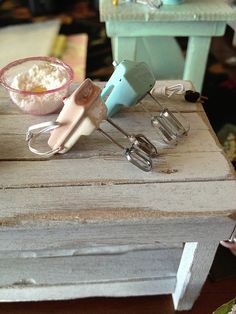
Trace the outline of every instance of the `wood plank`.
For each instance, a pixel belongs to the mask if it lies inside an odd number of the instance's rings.
[[[184,247],[183,252],[177,274],[177,281],[175,290],[173,294],[172,295],[173,301],[175,308],[177,308],[179,304],[179,302],[183,295],[185,294],[186,288],[188,286],[190,277],[191,277],[191,270],[194,263],[194,256],[197,250],[198,242],[193,242],[191,243],[187,242],[189,243],[185,243]],[[199,291],[196,292],[199,293]],[[202,267],[204,266],[203,264]]]
[[[205,216],[215,215],[222,216],[227,216],[235,213],[236,195],[235,191],[236,187],[236,181],[207,181],[209,182],[167,183],[136,184],[85,186],[51,187],[47,188],[7,189],[0,191],[1,207],[0,215],[2,224],[7,223],[11,223],[18,224],[22,221],[44,221],[57,220],[61,221],[70,220],[86,221],[107,220],[120,220],[125,219],[128,221],[139,217],[139,219],[178,216],[190,216],[194,215]],[[230,194],[230,198],[225,196]]]
[[[209,181],[229,179],[234,179],[235,177],[225,157],[220,152],[202,153],[188,153],[187,159],[185,154],[178,154],[162,155],[154,160],[152,173],[146,173],[128,163],[125,158],[113,157],[114,158],[97,157],[63,160],[58,159],[30,162],[32,161],[2,161],[0,165],[0,188],[39,187],[80,185],[113,184],[118,184],[154,182],[170,182]],[[62,174],[62,168],[66,170]]]
[[[49,115],[45,116],[36,116],[24,115],[1,115],[0,135],[9,134],[25,134],[29,126],[43,122],[48,121],[52,121],[56,120],[57,116],[56,114]],[[117,116],[111,119],[116,123],[122,128],[128,132],[135,133],[150,132],[151,134],[156,133],[154,128],[151,126],[150,119],[148,113],[132,112],[125,112],[115,115]],[[190,112],[192,113],[183,113],[183,116],[189,121],[192,130],[206,130],[209,128],[206,123],[204,123],[200,114]],[[103,129],[112,134],[120,133],[118,131],[107,123],[104,122],[102,125]]]
[[[168,294],[173,291],[176,283],[176,277],[154,278],[150,280],[130,281],[120,282],[122,281],[112,282],[91,283],[78,285],[49,285],[36,287],[34,286],[13,286],[0,289],[0,301],[5,302],[13,301],[14,302],[19,301],[23,302],[28,301],[63,300],[69,300],[81,298],[85,298],[93,296],[98,297],[121,297],[134,296],[151,295]]]
[[[167,277],[175,277],[178,267],[182,252],[182,249],[166,249],[162,250],[157,250],[133,251],[128,252],[106,253],[101,253],[89,255],[83,254],[77,256],[63,257],[26,258],[0,259],[0,266],[2,273],[0,280],[0,287],[12,285],[22,285],[32,283],[37,286],[40,285],[71,284],[82,283],[80,284],[117,281],[148,280]]]
[[[188,244],[188,242],[185,249],[181,260],[180,267],[177,274],[177,288],[173,296],[174,305],[176,310],[190,310],[192,307],[194,302],[200,294],[202,281],[204,283],[207,277],[219,243],[216,239],[212,239],[211,243],[199,243],[198,245]],[[181,291],[177,291],[179,287]],[[191,255],[191,250],[192,252],[192,258]]]
[[[16,257],[31,258],[55,256],[74,256],[82,254],[97,254],[125,252],[136,249],[163,249],[182,248],[184,242],[196,242],[211,243],[213,239],[218,242],[223,239],[229,238],[236,222],[228,217],[212,215],[206,216],[203,212],[202,216],[177,216],[148,217],[144,218],[136,216],[131,217],[131,212],[129,212],[129,220],[102,219],[98,220],[94,215],[94,219],[88,220],[84,214],[83,219],[79,220],[77,215],[72,218],[69,212],[66,219],[60,221],[58,217],[54,216],[54,220],[47,220],[45,215],[36,221],[37,217],[33,220],[24,220],[22,216],[18,222],[9,220],[9,224],[5,220],[5,224],[1,226],[0,251],[6,257]],[[209,226],[211,226],[211,230],[207,233]]]
[[[112,244],[96,243],[90,244],[80,241],[79,246],[76,239],[74,243],[66,246],[60,244],[58,247],[40,249],[35,247],[35,243],[30,249],[25,249],[29,247],[27,243],[25,247],[18,246],[18,248],[15,244],[14,249],[12,246],[4,247],[7,249],[0,248],[0,259],[14,259],[39,258],[64,257],[85,256],[108,255],[126,254],[135,251],[143,252],[157,250],[161,251],[166,250],[171,250],[183,251],[183,243],[173,243],[169,244],[163,243],[158,243],[120,244]],[[47,230],[44,234],[44,238],[46,236]],[[61,232],[65,233],[65,229]]]
[[[214,282],[208,278],[204,285],[200,295],[193,307],[190,311],[176,312],[173,307],[171,295],[148,296],[120,298],[88,298],[73,300],[63,301],[31,302],[2,302],[0,305],[0,311],[5,314],[51,314],[56,310],[61,314],[75,314],[76,312],[90,314],[102,314],[106,313],[113,314],[118,314],[122,313],[129,314],[153,314],[153,309],[158,309],[159,313],[172,314],[188,314],[211,313],[217,308],[235,297],[236,293],[236,277],[232,277],[218,282]]]
[[[144,132],[157,148],[159,154],[186,154],[192,152],[217,152],[222,151],[222,146],[221,148],[212,136],[210,130],[190,130],[189,135],[185,137],[174,147],[169,147],[160,143],[160,139],[154,130],[152,130],[152,134],[148,132]],[[99,156],[122,156],[122,151],[118,147],[106,139],[100,134],[95,132],[88,137],[81,138],[81,139],[70,151],[63,155],[56,155],[52,158],[66,159],[77,158],[87,158]],[[25,134],[20,135],[6,134],[1,136],[1,143],[0,160],[46,160],[43,157],[36,155],[29,151],[25,138]],[[121,144],[125,146],[129,146],[129,142],[119,133],[111,133],[112,136]],[[35,146],[43,151],[48,150],[48,147],[45,147],[45,143],[47,142],[47,138],[41,138],[45,142],[41,146],[41,142]]]
[[[148,137],[157,148],[159,154],[186,154],[192,152],[215,152],[222,151],[222,148],[218,146],[212,137],[209,131],[190,131],[189,135],[183,139],[175,147],[170,147],[162,145],[157,137]],[[123,152],[115,145],[103,137],[97,132],[95,132],[89,137],[82,138],[70,151],[63,155],[57,154],[53,158],[61,159],[82,158],[86,158],[100,156],[121,156]],[[36,155],[29,151],[27,144],[25,140],[25,136],[15,135],[3,135],[1,139],[2,150],[0,152],[0,160],[39,160],[46,159],[37,155]],[[130,146],[126,139],[120,137],[118,138],[114,137],[121,144],[125,146]],[[43,150],[45,147],[39,143],[36,147]]]

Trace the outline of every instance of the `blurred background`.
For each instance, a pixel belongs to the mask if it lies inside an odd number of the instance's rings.
[[[27,56],[40,55],[51,55],[62,59],[72,67],[75,73],[75,80],[81,82],[87,77],[96,80],[104,81],[108,80],[113,71],[112,62],[112,55],[110,39],[106,37],[105,25],[99,21],[99,0],[17,0],[0,0],[0,68],[13,60]],[[212,126],[232,163],[236,165],[236,48],[234,29],[229,25],[224,36],[213,38],[207,65],[202,94],[208,97],[208,101],[204,105],[204,107]],[[184,55],[187,45],[187,38],[182,37],[177,39]]]

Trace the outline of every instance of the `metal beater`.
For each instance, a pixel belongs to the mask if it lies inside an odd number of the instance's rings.
[[[69,97],[64,100],[64,106],[56,120],[42,123],[29,127],[26,137],[29,149],[34,153],[42,156],[49,157],[57,153],[61,154],[66,152],[83,136],[89,136],[94,130],[98,130],[101,134],[107,138],[113,143],[123,150],[123,153],[127,160],[139,168],[144,171],[150,171],[152,168],[152,157],[157,155],[157,151],[154,145],[142,134],[134,135],[129,134],[107,117],[107,109],[101,97],[101,89],[93,83],[90,79],[86,79]],[[105,120],[123,134],[128,139],[131,144],[131,147],[125,147],[119,143],[101,128],[100,123]],[[41,152],[32,146],[34,140],[42,134],[43,133],[51,132],[48,143],[52,150]]]
[[[108,116],[112,116],[123,107],[130,107],[140,102],[148,93],[151,97],[160,108],[160,113],[154,116],[150,114],[149,110],[144,106],[144,108],[151,116],[151,123],[153,127],[155,127],[163,142],[167,144],[176,144],[178,140],[188,133],[189,129],[189,124],[183,116],[179,113],[174,114],[167,108],[160,103],[150,92],[154,86],[155,82],[155,77],[148,67],[146,63],[124,60],[118,64],[113,62],[115,69],[102,92],[102,97],[108,109]]]

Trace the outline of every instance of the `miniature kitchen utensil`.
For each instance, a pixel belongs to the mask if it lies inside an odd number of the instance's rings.
[[[160,103],[150,92],[154,86],[155,82],[155,78],[152,72],[144,62],[138,62],[125,60],[118,64],[114,62],[115,69],[102,92],[102,97],[105,102],[108,109],[108,116],[112,116],[121,109],[121,106],[130,107],[136,104],[144,98],[148,93],[160,108],[160,113],[156,116],[151,115],[151,122],[161,136],[161,140],[168,144],[176,143],[179,139],[188,133],[189,128],[189,124],[183,116],[179,113],[174,114],[167,108]],[[182,117],[178,120],[177,116]],[[147,108],[143,108],[147,111]]]
[[[169,145],[177,144],[178,140],[183,137],[187,135],[190,128],[190,124],[188,122],[183,116],[183,115],[178,112],[176,115],[169,110],[169,109],[165,107],[149,92],[150,97],[157,103],[161,110],[159,114],[157,115],[152,116],[151,121],[151,122],[154,128],[155,127],[164,143],[168,144]]]
[[[142,134],[135,134],[137,135],[130,134],[125,131],[116,124],[115,125],[114,121],[109,118],[106,118],[107,122],[108,122],[125,136],[136,148],[138,148],[146,153],[152,157],[156,157],[158,154],[156,147],[149,141],[147,137]]]
[[[155,83],[155,78],[146,63],[125,60],[117,64],[116,62],[112,62],[115,68],[113,73],[102,91],[101,95],[106,104],[108,111],[108,116],[111,117],[116,113],[123,107],[130,107],[138,103],[153,87]]]
[[[107,119],[107,109],[101,97],[101,89],[93,83],[90,79],[86,79],[69,97],[64,100],[64,106],[56,121],[49,122],[31,126],[28,130],[26,139],[30,150],[34,153],[48,157],[58,153],[62,154],[68,151],[79,140],[81,136],[89,136],[94,130],[98,130],[101,134],[110,140],[125,152],[124,154],[128,161],[132,163],[136,166],[145,171],[150,171],[152,167],[151,155],[156,154],[156,149],[146,137],[142,135],[130,135],[109,119],[106,121],[113,126],[128,138],[131,143],[131,147],[127,148],[120,144],[102,129],[101,130],[100,124],[102,121]],[[48,143],[52,150],[41,152],[32,146],[35,139],[43,133],[46,133],[51,131]]]

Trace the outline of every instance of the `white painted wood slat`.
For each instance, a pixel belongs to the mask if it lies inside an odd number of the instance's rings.
[[[176,283],[176,277],[165,277],[163,278],[153,278],[150,280],[142,280],[136,281],[128,280],[124,282],[118,281],[119,282],[91,283],[86,284],[52,285],[40,286],[28,285],[24,286],[20,285],[11,286],[6,288],[0,288],[0,302],[14,302],[18,301],[22,302],[27,301],[63,300],[91,297],[118,297],[135,296],[152,295],[169,294],[174,291]]]
[[[189,182],[140,184],[103,185],[83,186],[51,187],[47,188],[7,189],[0,191],[1,207],[0,216],[2,223],[10,218],[19,223],[21,220],[59,220],[76,219],[81,220],[112,219],[129,219],[129,217],[145,218],[154,217],[186,215],[192,216],[201,214],[207,216],[211,215],[226,216],[235,212],[236,196],[236,181],[209,181],[207,182]],[[231,197],[226,197],[226,195],[231,195]]]
[[[109,184],[157,182],[196,181],[202,181],[230,179],[234,179],[234,176],[230,169],[227,161],[222,153],[218,152],[206,153],[199,153],[188,153],[188,160],[184,154],[171,154],[168,156],[162,155],[154,160],[153,165],[153,170],[148,174],[141,171],[127,162],[125,158],[117,158],[119,157],[108,158],[96,157],[65,160],[54,159],[46,161],[37,161],[33,162],[29,161],[2,161],[0,165],[0,187],[2,188],[59,186],[78,185]],[[53,172],[53,177],[48,174]],[[66,170],[62,174],[62,168]],[[218,167],[214,166],[218,163]],[[90,164],[88,168],[88,161]]]
[[[178,267],[182,252],[182,249],[166,249],[162,250],[156,250],[134,251],[124,253],[120,252],[116,254],[102,254],[84,255],[65,257],[22,258],[2,259],[0,262],[1,274],[0,283],[0,287],[23,283],[31,280],[36,285],[42,285],[65,284],[97,282],[118,281],[136,280],[140,280],[156,278],[171,277],[175,277]]]
[[[56,114],[44,116],[36,116],[24,115],[1,115],[0,133],[1,135],[8,134],[20,134],[25,135],[27,130],[29,126],[43,122],[48,121],[52,121],[56,120],[57,116]],[[152,134],[156,134],[155,129],[151,126],[150,119],[148,113],[132,112],[128,112],[124,113],[120,113],[111,119],[124,129],[129,132],[134,133],[140,133],[145,131]],[[191,130],[207,130],[208,127],[203,121],[200,114],[195,112],[191,113],[184,113],[183,116],[188,120],[191,125]],[[113,135],[119,134],[119,132],[114,128],[107,123],[103,123],[102,125],[105,130]]]
[[[234,221],[226,217],[221,217],[200,215],[193,217],[182,216],[171,217],[167,216],[146,218],[142,219],[141,212],[138,210],[128,214],[118,221],[117,220],[99,219],[99,212],[95,212],[97,220],[78,220],[77,217],[70,214],[71,220],[53,220],[39,221],[36,225],[34,221],[23,221],[19,224],[6,224],[2,226],[1,238],[0,240],[1,256],[8,257],[25,257],[60,256],[73,256],[84,253],[89,255],[97,253],[109,253],[127,252],[133,250],[163,249],[182,248],[184,242],[197,242],[209,245],[213,242],[218,242],[229,237],[234,227]],[[129,218],[123,219],[128,216]]]
[[[211,135],[210,131],[206,130],[190,130],[189,135],[172,148],[166,146],[160,145],[158,136],[154,133],[148,137],[157,148],[160,154],[186,154],[186,157],[189,152],[213,152],[222,151],[222,149],[217,145],[215,140]],[[81,138],[81,139],[70,151],[63,155],[56,155],[52,158],[66,159],[77,158],[85,158],[97,156],[122,156],[122,151],[115,145],[106,139],[100,134],[96,131],[88,137]],[[45,158],[37,156],[29,151],[27,144],[25,141],[25,135],[7,135],[1,135],[1,143],[0,160],[46,160]],[[120,136],[115,136],[112,134],[117,141],[121,144],[126,146],[130,144],[126,140]],[[50,149],[44,145],[43,150]],[[42,149],[41,145],[36,147]],[[43,142],[46,143],[47,139]],[[146,133],[147,136],[150,133]]]

